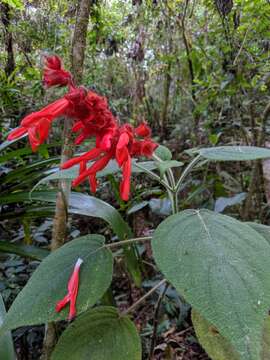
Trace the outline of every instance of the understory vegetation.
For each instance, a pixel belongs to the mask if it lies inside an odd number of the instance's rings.
[[[142,360],[270,360],[270,140],[270,1],[264,0],[0,0],[0,323],[0,360]]]

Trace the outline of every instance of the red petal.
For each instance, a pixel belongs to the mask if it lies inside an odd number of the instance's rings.
[[[117,162],[121,168],[121,166],[122,166],[124,162],[128,160],[129,154],[127,147],[126,146],[120,149],[117,148],[116,151],[115,155],[116,157]]]
[[[7,140],[9,140],[10,141],[15,139],[21,136],[26,133],[27,133],[28,129],[24,127],[19,127],[15,129],[10,132],[7,138]]]
[[[21,126],[29,127],[37,122],[42,118],[46,118],[51,121],[55,118],[61,115],[65,115],[65,110],[68,108],[69,104],[68,100],[64,98],[62,98],[58,100],[47,106],[39,111],[35,112],[32,113],[25,117],[21,122]]]
[[[67,294],[62,300],[58,301],[55,308],[56,312],[59,312],[69,303],[70,299],[69,294]]]
[[[128,145],[129,141],[129,137],[127,133],[122,133],[119,138],[117,145],[117,149],[120,149],[127,145]]]
[[[97,185],[96,174],[92,175],[90,175],[89,178],[89,182],[91,190],[91,192],[95,193],[97,188]]]
[[[136,135],[143,137],[149,137],[151,135],[151,131],[150,127],[145,123],[147,122],[145,122],[141,123],[136,129],[135,127],[135,131]]]
[[[39,135],[39,141],[41,145],[48,137],[51,123],[48,119],[44,118],[39,123],[37,127],[37,131]]]
[[[76,303],[78,291],[79,283],[79,275],[80,267],[83,261],[80,257],[77,261],[76,263],[72,274],[68,282],[68,294],[61,300],[57,303],[55,311],[59,312],[69,301],[70,303],[70,307],[68,319],[71,320],[76,316]]]
[[[57,70],[61,69],[62,63],[61,64],[61,60],[57,55],[54,55],[50,56],[45,56],[44,59],[44,65],[49,68],[56,70]]]
[[[123,179],[120,185],[120,192],[121,198],[125,201],[127,201],[129,199],[130,191],[130,186],[131,168],[132,163],[131,161],[131,157],[129,156],[127,161],[124,163],[123,170]]]
[[[31,147],[34,153],[37,149],[40,144],[40,142],[38,138],[37,137],[36,128],[29,128],[28,130],[28,134]]]
[[[158,146],[159,145],[150,140],[144,140],[143,142],[142,140],[141,154],[147,157],[151,157],[154,151]]]
[[[95,175],[97,172],[101,170],[107,165],[111,158],[111,154],[108,154],[102,157],[98,160],[88,169],[82,173],[75,179],[73,180],[72,185],[75,186],[79,185],[82,182],[88,177],[91,175]]]
[[[80,163],[82,161],[87,161],[92,160],[94,159],[100,155],[102,151],[100,149],[94,148],[80,156],[69,160],[64,163],[61,167],[62,169],[66,169],[71,167],[76,164]]]
[[[78,121],[73,125],[72,130],[72,132],[76,132],[84,128],[83,122],[82,121]]]

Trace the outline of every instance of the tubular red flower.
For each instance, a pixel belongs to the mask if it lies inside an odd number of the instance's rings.
[[[62,64],[61,60],[58,56],[54,55],[52,56],[45,56],[44,61],[44,67],[43,82],[46,87],[59,86],[65,86],[71,83],[72,81],[72,77],[70,73],[71,72],[66,71],[62,68]]]
[[[137,135],[141,137],[150,137],[151,135],[151,131],[150,127],[145,123],[147,122],[142,122],[136,129],[135,127],[135,131],[136,135]]]
[[[130,191],[130,187],[131,169],[131,164],[132,164],[130,155],[128,155],[128,157],[124,164],[123,165],[123,178],[120,184],[120,192],[121,198],[125,201],[127,201],[129,199]]]
[[[82,182],[88,177],[91,176],[91,180],[90,185],[94,183],[93,180],[96,176],[96,174],[99,170],[100,171],[105,168],[109,161],[111,160],[112,156],[109,154],[107,154],[102,157],[94,162],[94,164],[88,169],[84,171],[74,180],[73,179],[72,185],[75,186],[79,185]],[[93,187],[90,191],[95,192],[97,188]]]
[[[69,103],[64,97],[47,106],[41,110],[30,114],[23,119],[19,128],[13,130],[8,136],[7,140],[13,140],[19,137],[24,133],[28,133],[30,143],[33,151],[36,151],[39,145],[40,145],[47,139],[49,132],[50,127],[53,120],[61,115],[64,115],[69,105]]]
[[[61,166],[62,169],[67,169],[79,163],[88,161],[92,160],[96,158],[100,155],[102,151],[100,149],[94,148],[93,149],[78,157],[76,157],[67,161],[63,164]]]
[[[120,185],[120,195],[123,200],[128,200],[130,192],[130,183],[132,162],[131,157],[145,156],[150,157],[157,146],[150,138],[139,140],[136,139],[136,130],[130,124],[125,124],[120,127],[116,125],[104,134],[104,130],[96,131],[96,147],[79,157],[70,160],[63,164],[62,168],[66,169],[76,164],[80,164],[80,169],[78,177],[72,182],[73,186],[79,185],[83,181],[88,178],[90,183],[90,187],[92,192],[96,191],[97,184],[96,179],[96,173],[104,168],[111,159],[116,159],[117,163],[123,172],[122,179]],[[95,159],[95,162],[86,170],[86,165],[87,161]],[[77,129],[85,128],[81,121],[74,126]],[[150,135],[146,125],[144,122],[144,135]],[[104,142],[107,142],[107,147],[103,146]]]
[[[57,302],[55,310],[57,311],[55,312],[59,312],[70,302],[70,306],[68,320],[72,320],[76,315],[76,301],[78,292],[79,284],[79,273],[81,265],[84,261],[80,258],[79,257],[74,267],[73,273],[72,274],[68,282],[68,292],[66,296],[61,300]]]
[[[16,139],[20,137],[26,133],[27,133],[28,129],[24,127],[19,127],[15,129],[10,132],[8,136],[7,140],[11,141]]]

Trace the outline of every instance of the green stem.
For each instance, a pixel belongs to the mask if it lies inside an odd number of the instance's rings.
[[[105,244],[104,247],[107,248],[112,248],[124,245],[131,243],[143,241],[147,241],[152,239],[152,237],[142,237],[140,238],[134,238],[121,241],[120,241],[113,243]]]
[[[181,175],[176,185],[176,191],[177,195],[180,189],[180,185],[181,186],[186,177],[199,160],[201,157],[201,155],[197,155],[189,164],[185,169]]]
[[[142,170],[142,171],[146,173],[152,178],[157,181],[164,186],[166,187],[164,188],[171,190],[169,191],[173,191],[172,187],[166,182],[161,179],[160,178],[160,177],[151,171],[145,168],[137,163],[136,162],[135,166]]]
[[[168,195],[170,199],[172,206],[172,210],[173,214],[174,214],[178,212],[178,198],[176,192],[175,184],[175,180],[174,175],[172,169],[168,168],[166,172],[168,174],[168,178],[165,173],[164,177],[165,181],[163,181],[169,185],[166,187]],[[162,159],[157,156],[156,154],[153,154],[153,158],[159,162],[162,162]]]

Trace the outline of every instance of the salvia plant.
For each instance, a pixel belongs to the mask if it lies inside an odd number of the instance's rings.
[[[78,145],[90,138],[95,139],[95,145],[88,151],[65,162],[60,173],[74,166],[77,170],[72,185],[76,186],[88,179],[92,193],[96,191],[98,174],[113,161],[121,171],[120,196],[126,202],[130,196],[130,183],[133,167],[143,172],[164,187],[171,202],[173,214],[164,220],[154,232],[152,237],[132,238],[131,231],[117,212],[104,216],[118,236],[118,240],[107,243],[102,235],[94,234],[81,237],[67,243],[49,255],[43,260],[26,285],[17,297],[3,320],[0,335],[21,326],[46,323],[53,321],[66,320],[70,322],[57,343],[52,356],[53,360],[71,359],[112,360],[138,360],[142,358],[141,344],[137,330],[131,319],[134,309],[156,290],[170,283],[192,307],[192,321],[199,340],[212,359],[249,360],[270,359],[270,325],[269,321],[270,295],[270,229],[266,226],[250,222],[245,222],[204,209],[190,209],[179,212],[180,191],[184,182],[196,166],[203,166],[208,161],[243,161],[270,158],[270,149],[245,146],[230,146],[203,148],[195,151],[193,159],[182,171],[180,178],[176,178],[172,169],[184,165],[172,159],[170,151],[151,140],[151,131],[145,121],[135,128],[129,124],[121,124],[111,112],[105,98],[74,83],[71,74],[63,68],[61,61],[57,56],[46,57],[43,82],[47,86],[68,86],[68,92],[60,99],[40,110],[25,117],[20,126],[9,134],[8,140],[14,140],[27,134],[34,152],[47,139],[52,122],[63,116],[73,120],[72,132],[78,134],[74,144]],[[150,242],[157,267],[164,276],[151,290],[123,313],[114,307],[97,305],[111,284],[113,272],[113,250],[145,241]],[[97,216],[102,217],[99,213],[104,210],[104,201],[93,198],[97,206]],[[139,157],[147,157],[152,166],[147,166],[147,162],[137,162]],[[117,224],[113,223],[113,215]]]

